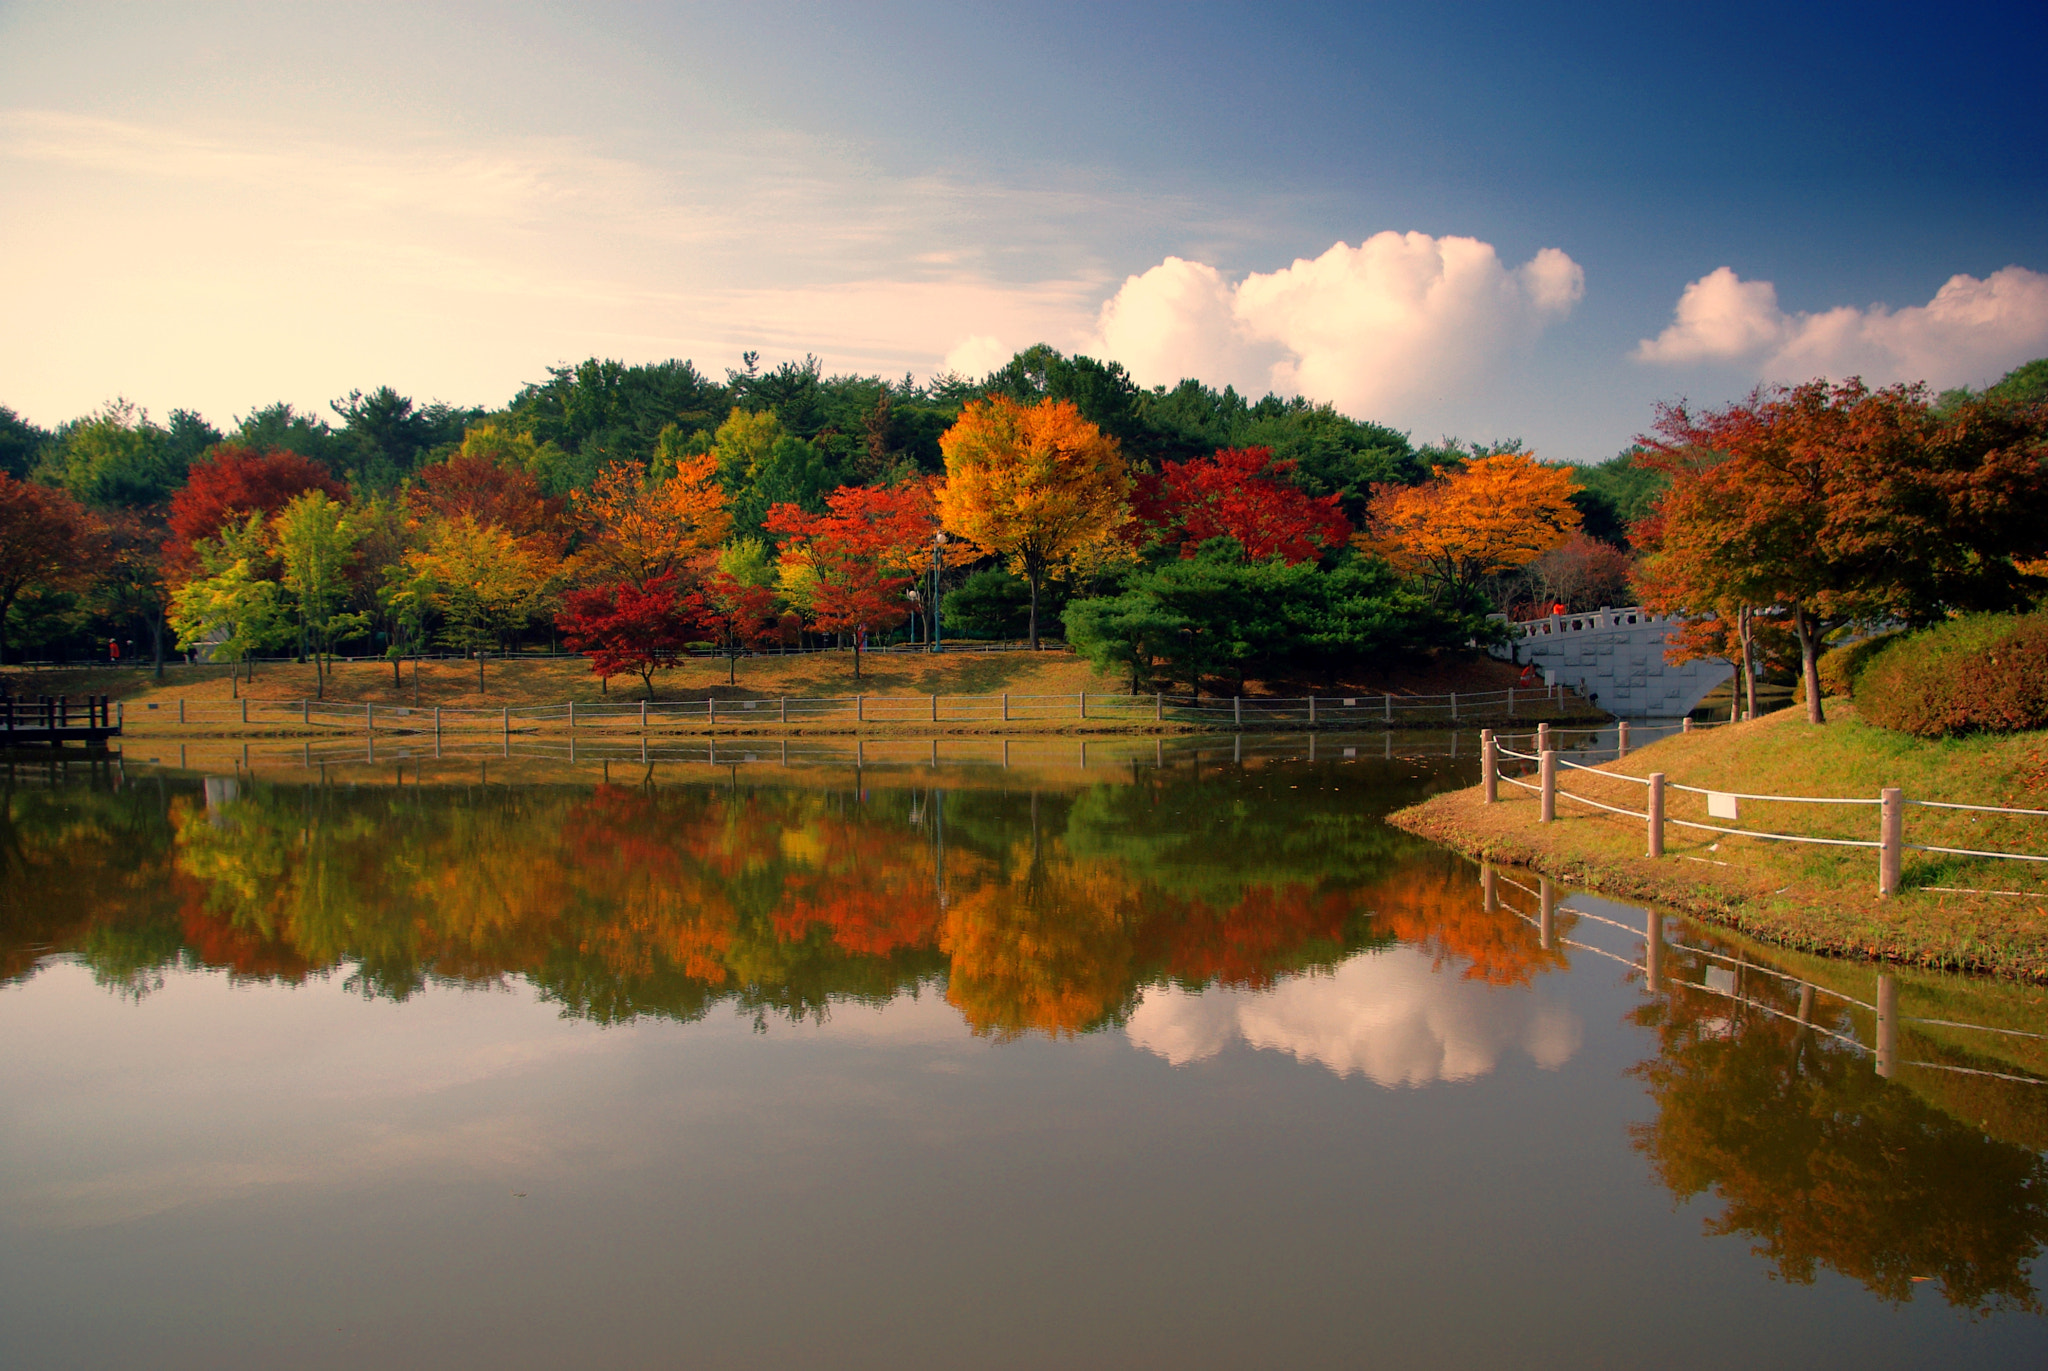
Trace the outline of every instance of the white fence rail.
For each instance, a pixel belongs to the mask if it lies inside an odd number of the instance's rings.
[[[1905,841],[1905,810],[1910,807],[2029,818],[2048,818],[2047,810],[1907,799],[1900,787],[1885,787],[1877,797],[1793,796],[1727,791],[1671,783],[1661,771],[1638,776],[1564,758],[1556,744],[1568,732],[1543,726],[1531,735],[1498,735],[1491,729],[1481,731],[1481,785],[1484,802],[1497,803],[1501,781],[1539,796],[1539,823],[1554,823],[1559,798],[1610,814],[1644,821],[1647,857],[1663,858],[1667,826],[1769,842],[1875,849],[1879,857],[1878,894],[1891,897],[1902,889],[1904,852],[1913,851],[1952,856],[2033,863],[2048,862],[2048,854],[1988,848],[1965,848]],[[1741,802],[1790,805],[1875,806],[1879,811],[1876,838],[1852,838],[1739,826]],[[1603,780],[1641,787],[1646,794],[1640,811],[1559,787],[1559,768],[1584,772]],[[1726,825],[1669,817],[1666,796],[1673,791],[1705,798],[1707,818],[1727,818]],[[1535,764],[1535,782],[1501,772],[1503,759]],[[1617,758],[1628,754],[1629,732],[1626,722],[1620,725]],[[1976,891],[1953,887],[1922,887],[1952,893],[2028,894],[2032,892]],[[1507,747],[1504,736],[1533,739],[1531,751]]]

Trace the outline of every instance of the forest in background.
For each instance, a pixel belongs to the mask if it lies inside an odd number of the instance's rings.
[[[151,661],[172,648],[177,589],[246,561],[244,579],[275,586],[268,625],[226,655],[349,650],[403,655],[435,644],[469,652],[557,636],[577,588],[558,578],[502,614],[463,617],[444,584],[459,547],[441,546],[441,592],[430,595],[421,550],[466,516],[482,542],[526,541],[529,580],[601,543],[687,469],[719,509],[679,515],[703,545],[609,576],[638,590],[667,573],[677,594],[698,593],[690,620],[662,628],[669,640],[755,647],[771,637],[929,636],[931,596],[901,548],[868,579],[865,617],[826,626],[804,601],[805,576],[790,576],[790,554],[853,522],[924,517],[934,530],[948,460],[941,443],[970,409],[1004,399],[1023,409],[1064,404],[1111,444],[1134,479],[1144,535],[1121,557],[1058,557],[1027,577],[1022,553],[967,543],[944,557],[944,626],[948,637],[1015,638],[1031,631],[1031,592],[1044,594],[1036,624],[1141,677],[1155,664],[1199,685],[1204,674],[1331,669],[1334,642],[1365,653],[1469,641],[1491,611],[1623,603],[1630,592],[1629,529],[1647,516],[1671,478],[1632,448],[1599,465],[1536,464],[1516,440],[1428,443],[1300,397],[1250,399],[1188,380],[1175,387],[1139,388],[1118,365],[1037,346],[980,380],[827,376],[814,358],[763,369],[755,353],[715,381],[684,360],[634,366],[599,358],[552,369],[497,410],[418,402],[387,386],[335,400],[331,419],[273,403],[222,427],[181,408],[160,422],[120,400],[49,432],[0,407],[0,480],[32,504],[35,489],[62,493],[97,529],[89,566],[0,565],[0,606],[9,656],[105,660],[110,638]],[[1440,491],[1489,461],[1510,459],[1549,474],[1533,528],[1508,531],[1507,551],[1468,558],[1383,535],[1395,493]],[[283,504],[319,487],[338,511],[299,520],[302,553],[347,526],[346,546],[293,572],[279,529]],[[1320,595],[1348,606],[1274,635],[1277,608]],[[1987,393],[2032,401],[2043,388],[2044,363],[2033,362]],[[631,606],[618,597],[583,604],[584,628],[608,614],[615,638]],[[907,600],[901,615],[875,613],[882,583]],[[237,551],[238,520],[251,513],[271,521]],[[1445,508],[1418,495],[1419,518],[1445,523]],[[1258,534],[1277,519],[1297,525],[1268,546]],[[1315,520],[1341,520],[1348,537],[1313,535]],[[1249,490],[1260,507],[1229,513],[1232,492]],[[728,583],[721,603],[701,595],[712,576]],[[627,652],[613,664],[639,671],[649,654]],[[1215,517],[1185,519],[1190,499]],[[206,636],[220,658],[219,616]]]

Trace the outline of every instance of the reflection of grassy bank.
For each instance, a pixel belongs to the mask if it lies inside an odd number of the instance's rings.
[[[1881,972],[1893,979],[1901,1021],[1899,1059],[1893,1080],[1955,1118],[2005,1140],[2038,1150],[2048,1150],[2048,1087],[2019,1084],[1972,1073],[1989,1072],[2048,1080],[2048,1021],[2048,987],[1912,967],[1888,966]],[[1827,1009],[1840,1012],[1861,1042],[1875,1042],[1875,1003],[1879,969],[1866,964],[1771,947],[1733,932],[1717,931],[1707,940],[1716,949],[1813,984],[1836,998],[1819,1001]],[[1780,1009],[1796,1008],[1796,994],[1784,980],[1756,975],[1743,987],[1746,994],[1762,993]]]
[[[1387,764],[1409,771],[1424,758],[1474,755],[1476,736],[1408,732],[1392,735],[1313,734],[1154,737],[1063,735],[992,736],[891,734],[873,737],[722,735],[716,739],[650,735],[643,749],[639,735],[583,735],[572,749],[566,735],[539,738],[522,733],[510,744],[451,739],[437,751],[430,736],[381,733],[373,749],[364,740],[129,738],[120,756],[130,766],[245,777],[289,785],[414,786],[494,784],[557,785],[707,783],[733,775],[750,785],[853,786],[864,778],[898,786],[942,768],[937,783],[963,790],[1090,786],[1108,781],[1129,781],[1162,768],[1260,767],[1281,761]]]
[[[1876,856],[1872,849],[1791,845],[1667,827],[1665,859],[1645,858],[1643,823],[1560,799],[1557,823],[1540,825],[1532,793],[1503,784],[1500,804],[1485,806],[1477,788],[1443,796],[1392,817],[1402,827],[1489,859],[1533,867],[1580,885],[1663,903],[1794,950],[2048,980],[2048,890],[2033,865],[1907,852],[1904,870],[1907,892],[1887,900],[1876,895]],[[1763,794],[1875,796],[1884,785],[1899,785],[1912,798],[2048,809],[2048,736],[2034,734],[1928,743],[1862,725],[1846,703],[1836,701],[1831,723],[1815,730],[1791,711],[1725,729],[1669,737],[1602,769],[1639,777],[1662,770],[1673,783]],[[2029,852],[2048,851],[2048,821],[1908,808],[1907,843]],[[1877,837],[1876,807],[1769,805],[1743,802],[1743,825],[1768,830],[1867,840]],[[1612,804],[1641,808],[1643,788],[1581,771],[1564,771],[1561,787]],[[1705,822],[1701,797],[1671,792],[1670,817]],[[2037,898],[1932,892],[1925,885],[1989,890],[2044,889]]]

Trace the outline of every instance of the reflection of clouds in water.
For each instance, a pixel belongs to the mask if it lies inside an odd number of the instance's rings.
[[[1544,1069],[1559,1069],[1581,1046],[1582,1027],[1576,1015],[1537,990],[1494,987],[1432,970],[1432,956],[1418,949],[1403,947],[1353,958],[1332,974],[1291,980],[1267,992],[1215,988],[1195,994],[1169,987],[1148,989],[1126,1029],[1133,1043],[1179,1065],[1213,1056],[1237,1036],[1255,1047],[1290,1052],[1299,1060],[1318,1062],[1342,1076],[1358,1072],[1385,1086],[1468,1079],[1492,1071],[1504,1051],[1517,1047]]]

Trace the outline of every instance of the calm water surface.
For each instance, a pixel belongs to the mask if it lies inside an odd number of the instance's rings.
[[[1536,879],[1479,867],[1383,825],[1386,811],[1469,779],[1467,757],[1386,758],[1377,738],[1215,748],[1101,748],[1081,765],[706,764],[478,759],[281,767],[0,769],[0,1361],[19,1367],[424,1366],[2042,1366],[2048,1359],[2039,1258],[2048,1223],[2048,1028],[2043,993],[1900,973],[1901,1031],[1878,1074],[1873,969],[1779,955],[1562,889],[1546,936]]]

